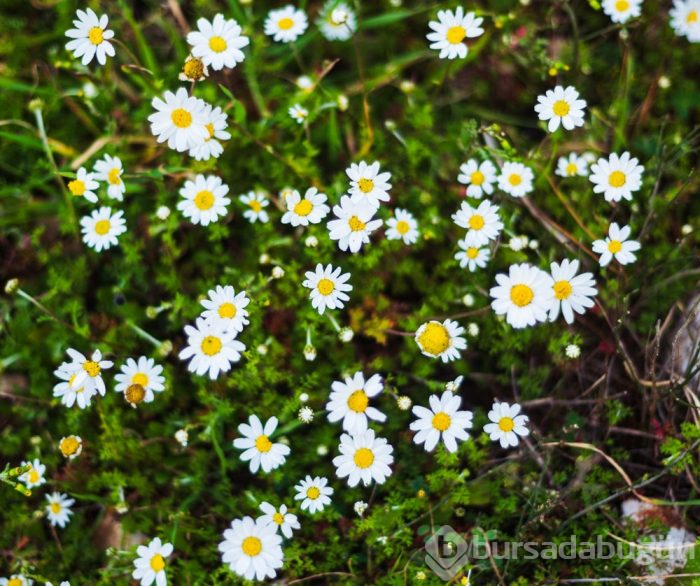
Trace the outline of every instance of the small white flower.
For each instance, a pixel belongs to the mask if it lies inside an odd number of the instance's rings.
[[[225,216],[227,212],[226,206],[232,202],[227,196],[229,188],[219,177],[212,175],[206,176],[198,173],[194,179],[186,181],[179,193],[182,199],[177,203],[177,209],[181,211],[185,217],[190,219],[192,223],[206,226],[210,223],[215,222],[221,217]]]
[[[138,556],[134,561],[135,570],[133,571],[132,576],[135,580],[139,580],[141,586],[149,586],[155,582],[157,586],[166,586],[167,580],[165,569],[166,565],[165,560],[173,553],[173,546],[169,543],[162,543],[160,538],[155,538],[146,546],[142,545],[138,546],[137,551]]]
[[[314,418],[314,412],[309,406],[305,406],[300,408],[298,412],[298,416],[299,420],[303,423],[307,423],[307,424],[312,422]]]
[[[67,30],[65,35],[71,39],[66,45],[66,49],[72,52],[76,58],[82,58],[82,65],[88,65],[96,57],[99,65],[106,65],[106,56],[113,57],[115,53],[114,46],[109,42],[114,36],[114,31],[107,29],[109,17],[105,14],[98,18],[96,14],[90,7],[85,11],[78,9],[76,14],[77,18],[72,22],[75,28]]]
[[[108,197],[119,201],[123,201],[123,194],[125,193],[126,187],[122,179],[123,169],[121,160],[117,157],[113,157],[109,155],[105,155],[103,159],[96,162],[94,169],[94,178],[100,181],[106,182],[108,186]]]
[[[310,224],[318,224],[327,216],[330,211],[330,207],[326,205],[327,197],[324,193],[320,193],[315,187],[310,187],[305,193],[303,199],[297,190],[293,190],[288,194],[284,198],[288,211],[282,216],[281,222],[284,224],[290,224],[295,227],[298,226],[307,226]]]
[[[630,19],[640,16],[641,12],[641,6],[644,0],[603,0],[602,3],[603,12],[611,18],[612,22],[617,23],[625,23]]]
[[[326,445],[322,444],[318,446],[316,451],[318,455],[322,457],[328,454],[328,449]]]
[[[534,108],[538,114],[539,120],[548,121],[548,132],[556,132],[560,125],[566,130],[572,130],[577,127],[583,126],[584,122],[584,111],[587,105],[585,100],[579,99],[579,93],[572,85],[565,88],[561,86],[557,86],[552,90],[547,90],[545,94],[537,97],[538,103]]]
[[[221,70],[225,67],[232,68],[244,60],[245,56],[241,49],[249,45],[249,38],[241,34],[242,30],[238,23],[233,19],[227,19],[221,14],[216,14],[212,22],[201,17],[197,22],[198,30],[188,33],[187,42],[192,46],[192,55],[201,59],[205,66],[209,66],[216,70]]]
[[[96,392],[94,385],[76,385],[75,382],[79,373],[68,363],[62,363],[54,373],[61,381],[54,386],[53,391],[53,397],[61,397],[61,403],[69,408],[76,404],[81,409],[85,409],[91,404],[91,400]]]
[[[498,180],[498,186],[500,190],[505,192],[513,197],[520,198],[530,193],[533,189],[534,174],[530,168],[520,163],[514,162],[505,162],[502,168]]]
[[[62,438],[59,442],[59,449],[62,455],[68,459],[72,460],[79,456],[82,452],[83,444],[81,437],[76,435],[70,435]]]
[[[60,396],[57,391],[65,393],[71,390],[79,395],[81,387],[90,397],[97,392],[103,397],[107,391],[101,372],[112,367],[114,362],[102,359],[102,354],[100,350],[95,350],[89,358],[72,348],[68,348],[67,353],[73,362],[62,364],[54,374],[63,380],[68,381],[68,388],[63,387],[61,382],[54,389],[54,396]]]
[[[467,325],[467,333],[472,337],[476,337],[479,335],[480,331],[478,324],[472,322]]]
[[[462,336],[464,329],[457,322],[447,319],[443,323],[433,320],[422,324],[415,333],[415,340],[421,351],[424,355],[435,358],[440,358],[444,363],[460,358],[460,350],[466,349],[467,345],[466,341]]]
[[[413,215],[404,209],[396,208],[394,212],[394,217],[390,218],[386,223],[388,228],[385,233],[386,238],[390,240],[403,240],[404,244],[410,245],[416,242],[419,236],[418,225]]]
[[[449,391],[444,391],[442,396],[432,395],[429,398],[430,409],[419,406],[414,406],[412,412],[417,418],[410,425],[410,429],[417,432],[413,441],[417,444],[424,444],[425,451],[432,451],[441,439],[444,443],[447,450],[451,452],[457,452],[457,440],[465,441],[470,437],[467,430],[472,428],[472,413],[468,411],[460,411],[461,397]]]
[[[638,159],[631,157],[630,153],[626,151],[620,156],[614,153],[610,155],[609,159],[601,158],[591,166],[589,179],[594,185],[594,193],[603,193],[606,201],[620,201],[621,199],[632,200],[632,193],[638,191],[642,185],[642,175],[644,171],[644,167],[638,164]]]
[[[513,327],[519,329],[534,325],[538,322],[546,321],[554,303],[553,281],[550,275],[543,271],[526,263],[510,265],[508,276],[502,273],[496,275],[497,286],[491,288],[489,294],[493,299],[491,305],[496,315],[506,315],[506,321]]]
[[[466,202],[462,202],[460,209],[451,216],[457,226],[467,229],[467,234],[465,240],[469,246],[480,247],[488,244],[490,240],[496,240],[504,226],[500,219],[499,211],[500,207],[487,201],[482,201],[475,209]]]
[[[92,203],[97,203],[98,198],[95,192],[99,187],[99,183],[97,182],[97,178],[93,173],[89,173],[84,167],[80,167],[76,173],[76,178],[70,181],[67,186],[72,195],[76,197],[83,197],[88,201]]]
[[[52,526],[57,527],[64,528],[69,521],[73,511],[70,509],[75,502],[75,500],[62,493],[55,492],[46,495],[47,505],[45,510],[49,521]]]
[[[187,447],[189,439],[189,435],[187,429],[179,429],[174,435],[177,442],[183,447]]]
[[[343,307],[345,302],[349,300],[347,293],[352,290],[352,285],[346,282],[350,279],[350,273],[342,273],[341,268],[328,264],[325,268],[319,262],[314,271],[308,271],[304,274],[306,278],[301,285],[311,290],[309,296],[313,307],[322,315],[326,308],[333,309],[339,309]]]
[[[669,13],[671,17],[670,23],[676,35],[681,36],[685,36],[690,42],[695,43],[700,42],[700,0],[674,0],[672,8]]]
[[[342,420],[343,429],[353,435],[360,434],[367,429],[369,419],[383,423],[387,417],[377,409],[369,405],[370,399],[376,397],[382,392],[384,387],[380,376],[376,374],[365,380],[363,372],[359,371],[350,377],[345,377],[343,382],[339,381],[334,381],[331,386],[332,390],[326,408],[329,412],[328,420],[333,423]]]
[[[450,391],[448,392],[456,393],[460,388],[464,378],[462,375],[460,375],[452,381],[449,381],[445,386],[445,390]]]
[[[226,325],[220,321],[212,322],[198,317],[194,326],[189,325],[185,326],[185,333],[187,337],[187,346],[178,354],[181,360],[191,359],[188,365],[188,370],[199,375],[208,374],[211,380],[215,380],[221,372],[228,372],[232,364],[239,361],[246,348],[244,344],[235,339],[236,332],[227,329]]]
[[[462,303],[467,307],[472,307],[475,303],[475,299],[473,295],[468,293],[464,295],[462,299]]]
[[[308,24],[308,20],[306,14],[302,10],[296,9],[293,5],[288,5],[280,9],[270,11],[264,23],[264,30],[265,34],[272,37],[274,41],[286,43],[293,42],[306,31]]]
[[[157,210],[156,211],[156,217],[162,221],[165,221],[170,216],[171,212],[170,208],[166,206],[159,206]]]
[[[208,160],[212,157],[217,158],[223,153],[224,148],[220,141],[230,140],[231,135],[227,130],[227,114],[218,106],[214,108],[210,104],[204,103],[204,111],[205,127],[207,131],[207,135],[204,140],[190,147],[189,154],[196,160]]]
[[[476,159],[471,159],[460,166],[460,173],[457,178],[459,182],[467,186],[466,195],[480,200],[484,194],[489,195],[493,193],[494,189],[493,185],[496,183],[498,170],[492,162],[488,160],[478,163]]]
[[[369,166],[365,161],[361,161],[359,164],[353,163],[346,169],[346,173],[350,180],[350,188],[348,192],[352,197],[353,203],[367,201],[376,208],[380,206],[381,202],[387,202],[391,199],[388,193],[392,186],[389,182],[391,178],[391,173],[387,172],[380,173],[380,163],[376,161]]]
[[[299,400],[301,403],[305,403],[308,402],[309,398],[309,394],[304,392],[299,395]]]
[[[143,401],[150,404],[154,399],[154,393],[163,392],[165,379],[162,375],[163,367],[156,364],[154,360],[145,356],[140,356],[137,361],[132,358],[127,358],[126,362],[121,366],[121,372],[116,375],[115,379],[117,383],[115,391],[124,393],[129,401],[130,387],[137,387]]]
[[[354,333],[352,329],[348,327],[343,327],[338,331],[338,336],[341,342],[346,343],[351,342],[354,337]]]
[[[411,398],[405,395],[397,397],[397,405],[400,410],[405,411],[411,408],[412,404]]]
[[[348,486],[355,487],[361,480],[365,487],[373,481],[378,484],[383,484],[392,473],[390,466],[393,462],[393,447],[383,438],[375,437],[375,433],[371,428],[361,433],[351,436],[347,434],[341,434],[339,449],[340,455],[333,459],[333,464],[336,468],[336,473],[339,478],[348,477]]]
[[[328,0],[322,9],[316,22],[322,35],[329,41],[345,41],[352,37],[357,27],[357,20],[354,12],[347,3],[336,0]]]
[[[295,83],[296,83],[297,87],[303,91],[308,93],[313,90],[315,84],[312,78],[307,75],[303,75],[298,77]]]
[[[197,98],[189,96],[187,89],[181,88],[175,93],[166,90],[163,99],[155,97],[152,101],[152,106],[156,111],[148,117],[151,127],[151,131],[159,143],[167,142],[169,148],[182,152],[190,150],[201,145],[210,134],[206,126],[208,122],[206,111],[206,102]]]
[[[90,216],[85,216],[80,220],[84,243],[97,252],[108,249],[118,244],[118,237],[126,231],[126,226],[121,210],[112,213],[112,209],[108,207],[102,207],[98,210],[93,210]]]
[[[592,251],[601,254],[599,261],[601,267],[607,266],[614,257],[621,265],[631,264],[635,262],[637,258],[634,252],[641,248],[640,242],[632,240],[628,240],[631,230],[629,226],[620,227],[617,223],[613,222],[609,227],[608,237],[603,240],[597,240],[593,242]]]
[[[572,359],[576,359],[580,357],[581,353],[580,347],[576,344],[568,344],[565,349],[565,354],[567,358]]]
[[[501,402],[495,401],[488,415],[490,423],[484,426],[484,430],[490,437],[491,441],[499,441],[502,448],[514,447],[518,445],[519,441],[519,435],[523,437],[529,435],[530,431],[527,427],[528,417],[524,415],[519,415],[521,408],[519,404],[513,404],[512,406],[505,402]]]
[[[305,108],[300,105],[301,104],[296,103],[288,109],[289,116],[299,124],[303,124],[309,116],[309,111]]]
[[[278,419],[274,417],[269,418],[263,425],[257,415],[250,415],[247,423],[239,424],[238,431],[244,437],[236,438],[233,442],[233,446],[238,449],[244,450],[240,456],[242,462],[250,461],[249,467],[251,472],[256,473],[261,467],[265,474],[283,465],[290,452],[289,446],[281,443],[272,443],[269,438],[274,432],[278,424]]]
[[[524,235],[511,237],[509,241],[507,246],[512,250],[516,252],[524,250],[528,245],[528,238],[525,234]]]
[[[281,279],[285,274],[285,273],[284,269],[280,266],[274,266],[271,272],[271,278],[274,279]]]
[[[584,314],[586,309],[594,306],[593,297],[597,296],[597,291],[592,273],[583,273],[578,276],[579,260],[570,261],[566,259],[560,264],[551,262],[551,275],[553,282],[554,301],[549,316],[552,322],[558,317],[560,308],[566,322],[570,325],[574,320],[574,313]]]
[[[247,318],[249,314],[245,308],[249,305],[250,301],[245,291],[240,291],[236,294],[235,289],[229,285],[223,286],[217,285],[215,289],[209,290],[207,294],[208,298],[201,301],[201,304],[205,309],[200,316],[209,322],[220,322],[224,325],[226,329],[239,334],[249,322]]]
[[[254,223],[257,221],[264,223],[269,221],[268,213],[263,209],[269,205],[269,201],[264,192],[257,191],[251,191],[246,194],[239,196],[239,201],[248,207],[243,213],[243,215],[250,223]]]
[[[440,10],[437,15],[438,21],[429,21],[429,27],[433,31],[427,34],[431,49],[440,51],[439,59],[447,59],[464,58],[469,54],[465,39],[480,37],[484,32],[482,26],[484,18],[476,16],[473,12],[464,13],[464,9],[460,5],[454,12],[450,10]]]
[[[288,507],[284,504],[280,505],[279,510],[269,503],[264,501],[260,505],[260,509],[264,514],[258,520],[264,523],[272,524],[279,529],[286,538],[291,538],[294,530],[300,529],[300,524],[298,521],[297,516],[288,512]]]
[[[572,152],[567,156],[563,156],[558,159],[556,174],[559,176],[567,178],[569,177],[580,176],[584,177],[588,176],[588,161],[584,157]]]
[[[225,530],[223,534],[224,539],[218,546],[224,564],[228,564],[229,568],[238,575],[248,580],[255,579],[259,581],[276,577],[276,571],[282,567],[284,556],[281,546],[282,538],[277,532],[277,526],[262,519],[253,520],[250,516],[232,521],[230,528]]]
[[[309,247],[310,248],[316,248],[318,245],[318,239],[314,236],[308,236],[305,240],[305,246]]]
[[[369,235],[383,224],[381,219],[373,220],[377,208],[366,199],[354,202],[348,195],[342,195],[339,205],[333,206],[333,212],[337,219],[328,222],[328,229],[331,240],[337,240],[340,251],[349,251],[356,254],[363,245],[369,243]]]
[[[18,481],[24,483],[28,489],[34,488],[43,485],[46,481],[45,475],[46,467],[40,462],[39,458],[32,461],[22,461],[20,466],[30,465],[30,470],[17,477]]]
[[[474,272],[478,268],[484,268],[490,259],[491,251],[485,247],[481,248],[476,246],[470,246],[467,237],[463,240],[459,240],[458,245],[461,250],[455,254],[455,259],[459,261],[461,268],[468,268],[470,272]]]
[[[332,487],[327,486],[328,482],[327,478],[323,477],[312,477],[308,475],[300,483],[295,486],[297,493],[294,498],[302,501],[301,506],[301,510],[307,510],[312,514],[318,511],[323,511],[324,508],[331,503],[330,497],[334,491]]]
[[[366,511],[369,505],[365,502],[360,500],[361,501],[356,501],[353,506],[353,508],[356,514],[360,517],[362,517]]]

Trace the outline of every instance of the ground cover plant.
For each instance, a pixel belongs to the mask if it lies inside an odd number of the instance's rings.
[[[237,584],[268,580],[283,584],[700,584],[700,555],[695,555],[700,485],[698,192],[700,0],[496,0],[458,4],[396,0],[286,3],[245,0],[90,1],[3,0],[0,24],[0,275],[5,288],[0,300],[0,584]],[[426,556],[426,542],[445,525],[442,554],[464,541],[485,551],[439,574]],[[498,544],[516,542],[554,549],[574,536],[579,557],[504,555]],[[621,554],[603,559],[583,551],[599,537],[620,547]]]

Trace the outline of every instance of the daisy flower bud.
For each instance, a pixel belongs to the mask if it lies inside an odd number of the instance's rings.
[[[317,455],[322,456],[324,456],[328,454],[328,447],[322,444],[317,447]]]
[[[579,358],[581,353],[580,347],[576,344],[568,344],[565,349],[565,353],[566,357],[573,360]]]
[[[340,94],[336,99],[337,106],[340,111],[343,112],[347,111],[347,110],[349,106],[349,101],[348,97],[343,94]]]
[[[342,327],[338,334],[339,338],[342,342],[348,343],[354,338],[354,333],[352,329],[348,327]]]
[[[266,253],[263,253],[259,258],[259,263],[265,265],[265,264],[269,264],[270,260],[270,256]]]
[[[156,214],[157,218],[163,221],[164,221],[170,216],[171,210],[166,206],[161,206],[157,209]]]
[[[693,232],[693,226],[689,224],[684,224],[681,229],[681,232],[685,237]]]
[[[200,81],[204,79],[208,76],[208,69],[201,59],[189,55],[186,60],[178,77],[180,81]]]
[[[19,279],[15,278],[14,278],[7,281],[5,287],[5,293],[9,295],[13,294],[19,287]]]
[[[271,275],[273,279],[280,279],[284,276],[285,272],[283,268],[279,266],[275,266],[272,270]]]
[[[312,408],[305,406],[299,409],[298,416],[299,420],[303,423],[311,423],[314,418],[314,414]]]
[[[263,356],[267,354],[268,352],[268,346],[264,344],[260,344],[256,349],[258,353],[259,354]]]
[[[473,295],[471,294],[465,294],[462,299],[462,303],[467,307],[471,307],[475,304],[475,299]]]
[[[304,403],[308,402],[309,398],[309,395],[306,393],[301,393],[299,397],[299,401],[302,403]]]
[[[412,402],[411,398],[405,395],[397,397],[397,405],[400,410],[405,411],[409,410],[412,406]]]
[[[313,361],[315,360],[317,355],[317,351],[315,347],[311,344],[307,344],[304,348],[304,356],[307,361]]]
[[[182,447],[186,447],[188,444],[189,437],[187,429],[179,429],[174,435],[176,440]]]
[[[314,236],[308,236],[305,240],[305,246],[312,248],[314,248],[318,246],[318,239]]]
[[[470,336],[475,337],[479,335],[479,327],[475,322],[474,324],[473,322],[468,324],[467,328],[467,332]]]
[[[362,517],[367,509],[369,505],[365,502],[360,500],[355,502],[353,507],[356,514],[360,517]]]

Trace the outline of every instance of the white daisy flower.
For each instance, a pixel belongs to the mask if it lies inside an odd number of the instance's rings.
[[[322,315],[326,308],[333,309],[339,309],[344,307],[344,302],[349,300],[347,293],[352,290],[352,285],[346,282],[351,278],[350,273],[343,273],[340,267],[335,268],[329,263],[325,268],[319,262],[314,271],[308,271],[304,274],[306,278],[301,285],[312,290],[309,296],[313,306]]]
[[[288,512],[287,506],[283,504],[277,509],[268,502],[263,501],[260,505],[260,509],[264,514],[257,519],[262,523],[274,524],[282,533],[288,539],[292,537],[293,530],[300,530],[300,524],[296,515]]]
[[[417,222],[412,214],[404,209],[397,208],[393,211],[395,216],[386,221],[388,227],[385,233],[386,238],[390,240],[403,240],[404,244],[410,245],[416,242],[419,236],[418,226]]]
[[[47,505],[45,511],[50,524],[55,527],[64,528],[69,521],[73,511],[70,509],[75,502],[75,500],[62,493],[55,492],[46,495]]]
[[[390,466],[394,461],[393,448],[384,438],[375,437],[375,433],[372,429],[368,429],[357,435],[341,434],[339,449],[340,455],[333,459],[333,464],[336,468],[338,478],[348,477],[348,486],[353,487],[357,486],[360,481],[367,487],[373,481],[377,484],[383,484],[392,473]]]
[[[603,12],[611,18],[612,22],[617,23],[625,23],[630,19],[640,16],[643,0],[603,0],[602,3]]]
[[[221,372],[228,372],[232,364],[239,361],[246,348],[244,344],[235,339],[236,332],[227,329],[227,325],[219,321],[208,321],[201,317],[196,319],[195,326],[185,326],[185,333],[188,338],[186,347],[178,354],[181,360],[191,359],[188,365],[188,370],[199,375],[208,374],[211,380],[216,379]]]
[[[103,360],[101,351],[99,349],[95,350],[89,358],[72,348],[68,348],[67,352],[72,361],[71,363],[63,363],[58,370],[65,370],[77,375],[71,382],[72,388],[84,387],[86,392],[93,394],[97,392],[103,397],[106,392],[106,387],[102,375],[102,371],[110,369],[113,365],[113,361]],[[58,377],[58,371],[54,372]]]
[[[249,314],[245,308],[249,305],[250,301],[245,291],[240,291],[237,295],[234,288],[230,285],[222,286],[218,285],[215,289],[208,290],[208,299],[201,300],[201,304],[205,309],[200,316],[210,322],[219,322],[223,324],[225,329],[235,333],[240,333],[249,322],[247,318]]]
[[[76,435],[71,435],[62,437],[58,444],[59,450],[63,456],[71,460],[76,458],[81,454],[83,447],[83,443],[81,437]]]
[[[88,8],[85,11],[78,9],[76,14],[78,18],[72,21],[75,28],[67,30],[65,35],[71,39],[66,45],[66,49],[72,52],[75,58],[82,58],[82,65],[88,65],[96,57],[99,65],[106,65],[106,56],[113,57],[115,53],[114,46],[109,42],[114,36],[114,31],[107,29],[109,17],[103,14],[99,19],[92,9]]]
[[[462,202],[460,209],[451,216],[457,226],[467,229],[467,233],[466,238],[471,246],[479,247],[488,244],[490,240],[496,240],[504,226],[500,219],[499,211],[500,207],[487,201],[482,201],[475,209],[466,202]]]
[[[169,557],[173,551],[173,545],[169,543],[162,543],[160,538],[155,538],[146,546],[142,545],[138,546],[137,551],[138,556],[134,561],[135,570],[133,571],[132,576],[135,580],[139,580],[141,586],[149,586],[154,582],[159,586],[166,586],[167,580],[165,569],[166,565],[165,559]]]
[[[76,403],[80,409],[86,409],[91,403],[91,399],[97,391],[92,387],[88,388],[84,385],[76,385],[75,382],[78,376],[78,372],[68,363],[63,363],[54,373],[61,381],[54,386],[53,393],[53,397],[61,397],[61,403],[70,408]]]
[[[262,209],[269,205],[269,201],[267,198],[265,193],[260,191],[249,191],[249,193],[239,196],[239,201],[248,207],[243,213],[243,215],[250,223],[254,223],[258,221],[262,223],[267,223],[269,220],[269,216],[266,210]]]
[[[303,124],[309,115],[309,110],[297,103],[288,109],[289,116],[299,124]]]
[[[597,240],[593,242],[592,251],[601,254],[599,261],[601,267],[607,266],[614,257],[622,265],[634,263],[638,257],[633,253],[641,248],[640,242],[632,240],[628,240],[631,230],[629,226],[620,227],[617,223],[613,222],[609,227],[608,237],[603,240]]]
[[[330,211],[330,207],[326,205],[327,197],[324,193],[320,193],[315,187],[310,187],[306,192],[303,198],[297,190],[291,189],[290,192],[283,196],[288,211],[282,217],[281,222],[284,224],[290,224],[295,227],[298,226],[307,226],[310,224],[318,224],[327,216]]]
[[[329,41],[344,41],[351,38],[357,28],[357,21],[355,13],[347,3],[337,0],[328,0],[323,7],[316,22],[322,35]]]
[[[457,178],[458,182],[468,186],[465,194],[476,199],[481,199],[484,194],[491,195],[494,189],[493,186],[496,183],[498,170],[491,161],[487,160],[480,163],[474,159],[470,159],[460,166],[460,172]]]
[[[556,174],[562,177],[569,177],[580,176],[584,177],[588,176],[588,161],[584,156],[580,156],[572,152],[567,156],[563,156],[558,159]]]
[[[513,404],[512,406],[505,402],[501,402],[495,401],[488,415],[491,423],[484,426],[484,430],[490,437],[491,441],[499,441],[502,448],[514,447],[518,445],[519,441],[519,436],[525,437],[530,433],[527,427],[528,417],[524,415],[519,415],[521,408],[519,404]]]
[[[421,325],[415,333],[415,340],[421,351],[425,355],[434,358],[439,358],[445,363],[458,359],[460,356],[460,350],[466,349],[467,345],[466,339],[462,337],[464,330],[458,323],[447,318],[442,324],[438,321],[432,320]]]
[[[190,96],[185,88],[179,88],[176,93],[166,91],[162,98],[153,98],[152,105],[156,111],[148,117],[151,127],[151,131],[159,143],[167,142],[169,148],[182,152],[190,150],[202,144],[210,134],[206,126],[209,121],[206,114],[206,102],[197,98]]]
[[[273,37],[274,41],[286,43],[293,42],[306,31],[308,24],[308,20],[306,14],[301,10],[296,8],[290,4],[280,9],[270,11],[264,23],[264,31],[266,35]]]
[[[227,196],[229,188],[218,176],[197,174],[195,180],[187,180],[179,192],[182,199],[177,205],[177,209],[194,224],[199,224],[205,226],[216,221],[227,214],[226,207],[232,202]]]
[[[46,467],[40,462],[39,458],[32,461],[21,461],[21,467],[28,465],[32,466],[28,471],[17,477],[18,481],[24,483],[28,489],[34,488],[43,485],[46,481],[45,475]]]
[[[248,516],[233,520],[229,529],[224,530],[223,540],[218,546],[224,564],[228,564],[230,569],[238,575],[248,580],[255,579],[259,581],[276,577],[276,570],[282,568],[284,556],[281,546],[282,538],[277,532],[277,526],[261,519],[255,520]]]
[[[382,219],[372,219],[377,210],[368,200],[353,201],[348,195],[342,195],[339,205],[333,206],[333,212],[338,219],[332,220],[328,222],[329,235],[331,240],[338,240],[339,250],[354,253],[359,251],[363,244],[370,243],[369,235],[383,224]]]
[[[464,13],[464,9],[460,5],[454,12],[450,10],[440,10],[437,15],[438,21],[429,21],[429,27],[434,31],[427,34],[431,49],[440,51],[439,58],[446,59],[465,58],[468,53],[468,48],[464,41],[466,39],[480,37],[484,32],[482,26],[484,18],[476,16],[473,12]]]
[[[329,412],[328,420],[333,423],[342,420],[342,428],[353,435],[363,433],[368,427],[368,420],[380,422],[386,421],[386,416],[377,409],[369,405],[370,399],[376,397],[382,392],[384,387],[380,375],[376,374],[365,381],[364,374],[359,371],[350,377],[345,377],[344,382],[334,381],[331,386],[331,391],[326,408]]]
[[[34,584],[33,580],[27,578],[22,575],[18,574],[14,574],[7,578],[0,578],[0,586],[31,586]]]
[[[473,272],[480,268],[484,268],[490,259],[491,253],[490,248],[474,246],[470,244],[469,240],[466,238],[457,242],[460,249],[455,255],[455,259],[459,261],[461,268],[468,268],[469,272]]]
[[[412,413],[418,418],[410,424],[410,429],[417,432],[413,441],[417,444],[424,444],[425,451],[432,451],[441,439],[444,443],[446,448],[450,452],[457,452],[457,440],[466,441],[470,437],[467,430],[472,428],[472,413],[468,411],[460,411],[461,397],[447,390],[440,396],[434,394],[429,397],[430,409],[419,406],[413,406]]]
[[[204,101],[204,109],[205,127],[207,131],[207,135],[203,142],[199,142],[189,148],[189,154],[196,160],[208,160],[212,157],[217,158],[223,153],[224,148],[220,141],[230,140],[231,135],[227,130],[227,114],[219,107],[213,107]]]
[[[322,510],[331,503],[330,497],[334,491],[332,487],[327,486],[328,482],[327,478],[307,475],[300,483],[295,486],[297,493],[294,498],[302,501],[301,506],[301,510],[308,510],[310,514]]]
[[[677,36],[684,36],[691,42],[696,43],[700,42],[700,0],[674,0],[673,6],[669,13],[671,17],[670,23]]]
[[[154,393],[163,392],[165,379],[162,375],[163,367],[155,363],[154,359],[142,356],[135,360],[129,357],[121,367],[121,372],[115,375],[116,384],[115,391],[124,393],[128,401],[133,404],[143,401],[150,404],[154,399]]]
[[[597,296],[597,291],[592,273],[583,273],[578,276],[579,260],[570,261],[566,259],[560,264],[551,262],[551,275],[553,282],[554,301],[549,317],[552,322],[558,317],[560,308],[566,322],[570,325],[574,320],[574,313],[584,314],[586,309],[594,306],[593,297]]]
[[[389,182],[391,178],[391,173],[387,172],[380,173],[380,162],[375,162],[369,165],[363,160],[359,164],[353,163],[346,169],[346,173],[350,180],[350,188],[348,192],[352,197],[353,202],[369,201],[375,208],[379,206],[381,202],[388,202],[390,199],[388,192],[392,186]]]
[[[121,210],[112,213],[112,209],[108,207],[102,207],[98,210],[94,210],[89,216],[85,216],[80,220],[81,228],[83,235],[83,241],[88,247],[92,248],[97,252],[108,249],[118,244],[118,237],[126,231],[126,225]]]
[[[212,22],[202,18],[198,19],[197,24],[198,30],[188,33],[187,41],[192,48],[191,52],[193,56],[201,59],[205,66],[209,66],[216,71],[221,70],[225,67],[233,68],[246,58],[241,49],[249,45],[250,41],[248,37],[241,34],[242,30],[238,23],[233,19],[227,19],[221,14],[216,14]]]
[[[100,181],[106,182],[108,186],[107,192],[109,197],[119,201],[123,201],[123,194],[125,193],[126,187],[121,177],[124,171],[121,160],[117,157],[113,157],[109,155],[105,155],[103,159],[96,162],[94,169],[94,178]]]
[[[92,203],[97,203],[98,198],[95,192],[99,187],[99,185],[94,174],[87,171],[84,167],[80,167],[76,173],[76,178],[70,181],[67,186],[72,195],[76,197],[83,197],[88,201]]]
[[[501,274],[496,275],[497,286],[491,288],[489,293],[493,300],[491,305],[496,315],[506,315],[506,321],[513,327],[519,329],[547,320],[548,312],[552,310],[554,303],[553,281],[550,275],[540,269],[526,263],[510,265],[509,275]]]
[[[555,132],[561,124],[565,130],[572,130],[577,127],[583,126],[584,122],[585,109],[587,105],[586,101],[579,98],[579,92],[572,86],[563,87],[558,85],[552,90],[548,90],[537,98],[538,103],[534,107],[540,121],[548,121],[548,132]]]
[[[530,168],[520,163],[514,162],[505,162],[501,170],[501,173],[498,178],[498,186],[500,190],[505,192],[513,197],[520,198],[532,192],[533,187],[534,174]]]
[[[621,199],[632,200],[632,193],[638,191],[642,185],[642,175],[644,171],[644,167],[638,164],[638,159],[631,156],[626,150],[620,157],[614,153],[610,154],[609,159],[601,158],[591,166],[589,179],[594,185],[594,193],[603,193],[606,201],[620,201]]]
[[[257,415],[250,415],[247,423],[239,424],[238,431],[244,437],[236,438],[233,442],[233,446],[238,449],[244,450],[240,456],[242,462],[250,461],[249,468],[252,473],[256,473],[260,468],[267,473],[279,467],[285,463],[286,457],[290,452],[289,446],[281,443],[272,443],[269,438],[274,432],[278,424],[278,419],[274,417],[269,418],[263,425]]]

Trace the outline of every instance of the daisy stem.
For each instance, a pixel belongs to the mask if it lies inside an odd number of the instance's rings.
[[[28,301],[52,319],[63,326],[68,328],[73,331],[80,334],[80,332],[73,326],[64,321],[59,318],[45,306],[32,296],[24,291],[20,288],[16,289],[16,294]]]
[[[339,332],[341,328],[335,319],[330,313],[326,313],[327,316],[329,320],[337,332]]]
[[[250,92],[257,109],[261,117],[267,118],[271,115],[267,107],[258,81],[256,68],[254,64],[254,59],[252,57],[243,61],[244,68]]]
[[[360,157],[364,156],[370,149],[374,141],[374,132],[371,121],[369,104],[367,98],[367,86],[364,72],[364,68],[357,37],[359,36],[354,34],[352,41],[358,73],[361,85],[363,104],[363,110],[367,135],[365,142],[356,156]]]
[[[311,332],[311,328],[309,327],[307,327],[306,332],[306,345],[309,346],[312,344]]]
[[[140,337],[146,340],[155,346],[155,347],[160,348],[163,343],[135,324],[130,321],[126,321],[127,325]]]

